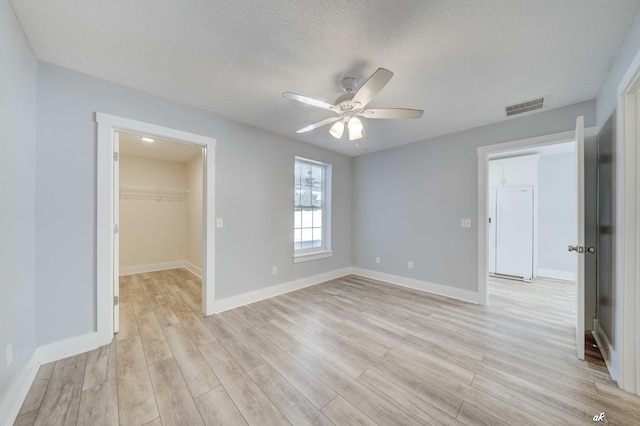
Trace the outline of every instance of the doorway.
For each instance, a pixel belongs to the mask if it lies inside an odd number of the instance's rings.
[[[582,177],[584,165],[583,159],[584,153],[584,117],[577,117],[575,132],[566,132],[517,141],[482,147],[478,147],[478,293],[479,303],[488,304],[488,239],[489,235],[488,218],[488,202],[489,162],[491,158],[495,158],[506,153],[518,150],[529,150],[546,146],[572,142],[576,144],[577,197],[577,245],[572,247],[581,254],[577,258],[575,297],[575,313],[576,352],[579,359],[584,359],[584,215],[584,181]],[[568,242],[564,249],[570,244],[575,242]]]
[[[119,196],[115,201],[119,201],[120,273],[133,273],[184,267],[200,277],[202,268],[202,208],[203,192],[202,147],[128,132],[119,132],[119,159],[115,164],[119,169]]]
[[[207,315],[214,313],[215,293],[215,151],[216,140],[212,138],[156,125],[101,113],[96,113],[97,129],[97,181],[96,220],[97,330],[101,340],[107,343],[112,340],[118,306],[116,296],[118,282],[115,265],[115,236],[118,231],[116,216],[118,204],[114,201],[118,194],[115,189],[118,178],[114,164],[117,160],[118,132],[127,132],[194,145],[202,149],[203,190],[202,215],[202,314]]]
[[[113,185],[118,194],[114,199],[114,209],[119,231],[114,237],[114,275],[120,279],[119,306],[125,307],[122,303],[128,300],[126,288],[142,281],[159,281],[170,272],[158,272],[174,270],[171,275],[185,278],[169,280],[174,290],[191,305],[191,309],[201,313],[202,299],[201,283],[202,275],[202,212],[203,190],[202,147],[140,134],[121,131],[118,135],[118,160],[114,162],[114,176],[119,177]],[[119,332],[119,318],[114,316],[114,331]],[[185,269],[195,276],[190,276]],[[114,315],[120,312],[116,309]]]

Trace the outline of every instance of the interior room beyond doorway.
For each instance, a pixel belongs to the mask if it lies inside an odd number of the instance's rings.
[[[119,132],[119,139],[119,219],[119,276],[174,269],[186,269],[196,276],[192,281],[199,281],[202,276],[203,240],[203,147],[126,132]],[[201,290],[198,286],[194,299],[202,300]]]
[[[538,277],[556,280],[575,281],[576,277],[575,257],[567,251],[567,246],[577,240],[577,193],[575,143],[566,142],[502,153],[490,159],[488,167],[488,274],[492,276],[530,281]]]

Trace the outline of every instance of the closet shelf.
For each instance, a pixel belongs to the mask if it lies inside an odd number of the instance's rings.
[[[185,201],[187,198],[190,191],[186,189],[135,185],[120,185],[120,199],[125,200],[129,199],[142,200],[169,201]]]

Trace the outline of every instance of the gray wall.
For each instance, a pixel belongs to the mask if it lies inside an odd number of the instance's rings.
[[[596,112],[597,126],[601,128],[617,107],[617,89],[620,82],[632,61],[640,50],[640,12],[635,18],[623,44],[612,63],[610,70],[603,84],[598,93],[596,100],[597,109]]]
[[[574,253],[568,252],[567,245],[577,243],[577,232],[576,228],[577,214],[577,208],[576,186],[577,186],[575,153],[570,152],[556,155],[542,155],[538,160],[538,268],[542,269],[572,273],[576,273],[576,258]]]
[[[578,115],[584,115],[586,128],[595,124],[595,103],[590,101],[559,109],[509,120],[499,123],[439,137],[393,149],[357,157],[354,161],[354,186],[353,223],[353,266],[477,292],[478,245],[477,240],[477,147],[572,130]],[[472,229],[460,228],[460,218],[472,218]],[[407,260],[414,260],[414,270],[407,270]],[[375,256],[381,256],[381,264],[375,264]]]
[[[36,60],[9,3],[1,0],[0,5],[0,127],[2,134],[0,145],[0,234],[2,241],[0,252],[0,403],[5,398],[9,385],[25,365],[35,346],[34,279],[34,211],[35,148]],[[13,345],[13,362],[8,369],[5,360],[5,350],[10,341]]]
[[[351,215],[352,159],[317,147],[265,132],[227,119],[46,63],[38,62],[38,120],[36,190],[36,307],[37,341],[40,345],[91,332],[95,327],[95,243],[96,127],[93,115],[97,111],[160,125],[216,138],[216,216],[224,218],[224,228],[216,230],[216,297],[223,298],[351,265]],[[293,264],[293,161],[297,155],[333,164],[333,257],[304,263]],[[278,276],[271,276],[271,266],[278,266]]]
[[[611,115],[616,112],[617,104],[617,93],[618,87],[633,60],[640,51],[640,13],[636,16],[632,25],[620,50],[615,57],[605,81],[598,94],[596,99],[597,107],[597,122],[598,128],[603,127]],[[619,340],[618,342],[619,325],[615,321],[620,316],[616,314],[617,310],[614,302],[613,307],[612,324],[606,326],[611,334],[607,336],[615,347],[615,355],[619,354]],[[615,270],[614,271],[613,295],[612,296],[615,300],[615,288],[619,285]],[[615,370],[617,370],[620,362],[619,357],[615,357],[611,362]],[[619,262],[619,259],[613,258],[614,270]],[[615,248],[615,216],[613,222],[614,230],[613,243]],[[616,133],[615,122],[613,132]],[[616,178],[614,175],[614,189]],[[616,154],[614,146],[614,159]],[[598,310],[602,310],[601,306]]]

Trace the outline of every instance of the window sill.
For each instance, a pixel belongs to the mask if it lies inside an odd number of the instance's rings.
[[[325,258],[332,257],[333,251],[331,250],[323,250],[325,251],[320,251],[298,254],[293,256],[293,263],[297,263],[311,261],[320,259]]]

